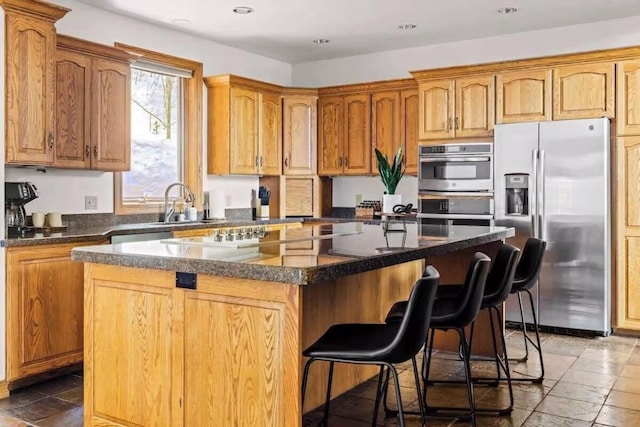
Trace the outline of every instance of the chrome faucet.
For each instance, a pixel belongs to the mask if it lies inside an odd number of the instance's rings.
[[[186,203],[194,203],[195,197],[193,193],[189,187],[185,184],[181,182],[176,182],[169,185],[166,189],[164,195],[164,222],[167,223],[171,221],[171,218],[175,212],[175,198],[173,206],[169,207],[168,204],[168,196],[169,192],[173,187],[177,186],[181,186],[186,190],[187,194]]]

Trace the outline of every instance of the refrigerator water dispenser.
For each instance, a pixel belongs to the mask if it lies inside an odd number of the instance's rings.
[[[529,215],[529,174],[505,174],[506,207],[506,215],[521,215],[525,216]]]

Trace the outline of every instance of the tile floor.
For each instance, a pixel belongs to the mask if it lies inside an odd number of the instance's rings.
[[[640,426],[640,344],[637,339],[617,336],[593,339],[543,334],[543,344],[545,363],[545,379],[543,384],[514,383],[515,404],[512,416],[478,416],[478,425],[506,427],[517,426],[529,427],[556,426],[564,427],[601,426],[633,427]],[[82,425],[82,377],[80,372],[42,383],[14,392],[9,398],[0,401],[0,426],[76,427]],[[330,427],[364,427],[370,425],[376,382],[369,381],[332,401]],[[429,403],[435,405],[444,403],[448,405],[465,404],[466,395],[463,387],[438,385],[429,389]],[[441,352],[436,354],[433,364],[433,373],[440,378],[463,378],[461,363],[455,363],[456,355]],[[475,390],[478,407],[505,404],[508,400],[506,387],[491,388],[478,386]],[[410,364],[399,368],[403,400],[408,409],[418,409]],[[532,356],[527,363],[511,364],[513,376],[536,375],[539,366],[536,358]],[[507,339],[511,357],[519,357],[523,352],[522,334],[518,331],[510,331]],[[429,418],[428,425],[433,427],[470,425],[462,420]],[[492,375],[494,364],[474,361],[474,373]],[[319,409],[307,415],[304,420],[304,427],[316,426],[323,415]],[[381,412],[379,426],[397,426],[396,419],[384,420]],[[408,416],[407,427],[420,426],[419,417]]]

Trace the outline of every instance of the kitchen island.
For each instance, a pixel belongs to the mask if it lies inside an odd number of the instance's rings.
[[[443,281],[456,282],[463,280],[469,258],[478,249],[492,256],[505,238],[513,237],[513,230],[499,227],[432,227],[407,224],[405,231],[384,232],[380,224],[342,223],[246,235],[229,233],[212,236],[76,248],[72,259],[85,262],[85,425],[258,426],[301,426],[301,414],[323,403],[327,368],[319,363],[312,369],[304,412],[300,407],[300,384],[303,362],[302,351],[333,324],[347,322],[381,322],[393,302],[407,298],[412,285],[421,274],[426,261],[440,270]],[[372,377],[378,371],[375,367],[336,365],[333,390],[335,396]],[[457,344],[443,334],[437,345],[455,349]],[[477,352],[482,352],[487,341],[476,335]]]

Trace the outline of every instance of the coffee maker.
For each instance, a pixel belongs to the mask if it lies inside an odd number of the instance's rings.
[[[24,236],[30,233],[33,233],[33,229],[29,229],[26,225],[26,214],[24,205],[38,197],[37,189],[35,185],[29,182],[5,182],[5,223],[7,227],[7,235],[12,237],[19,236]]]

